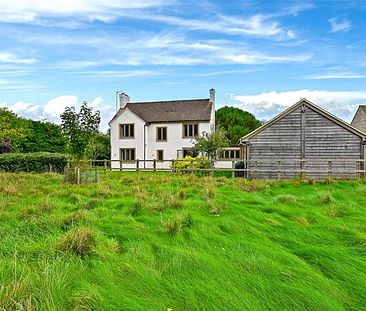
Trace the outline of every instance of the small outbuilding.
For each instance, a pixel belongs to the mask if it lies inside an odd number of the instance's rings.
[[[364,162],[364,147],[366,134],[305,99],[301,100],[255,130],[240,139],[241,158],[245,163],[247,178],[266,178],[270,179],[295,178],[300,177],[321,179],[326,177],[339,178],[355,178],[363,174]]]

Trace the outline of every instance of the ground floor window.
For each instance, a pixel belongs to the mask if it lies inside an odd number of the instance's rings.
[[[120,151],[120,160],[123,161],[134,161],[135,159],[135,149],[131,148],[121,148]]]
[[[193,150],[190,148],[184,148],[180,150],[177,150],[177,158],[185,158],[186,156],[197,157],[199,155],[197,151]]]
[[[222,159],[240,159],[240,150],[238,149],[233,149],[229,150],[224,150],[219,154],[219,158]]]
[[[164,159],[164,151],[162,150],[157,150],[157,160],[159,161],[163,161]]]

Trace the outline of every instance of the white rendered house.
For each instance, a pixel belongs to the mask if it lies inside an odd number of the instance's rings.
[[[120,168],[120,160],[125,167],[134,167],[134,160],[157,160],[158,166],[163,167],[169,166],[170,164],[158,161],[177,159],[185,157],[193,145],[193,139],[205,132],[210,133],[214,130],[215,122],[215,89],[210,89],[210,98],[204,99],[180,100],[149,102],[141,102],[131,103],[128,95],[122,92],[119,96],[120,108],[109,124],[111,132],[111,152],[112,168]],[[144,167],[152,167],[152,162],[142,162]]]

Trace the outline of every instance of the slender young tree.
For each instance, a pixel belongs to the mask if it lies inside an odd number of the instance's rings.
[[[76,112],[75,107],[66,107],[65,110],[61,115],[61,125],[62,131],[68,143],[68,152],[73,159],[77,161],[86,160],[90,155],[91,146],[94,138],[98,132],[100,121],[100,112],[97,110],[94,114],[91,107],[88,107],[87,102],[84,101],[79,112]]]
[[[226,131],[221,128],[217,128],[213,133],[209,133],[203,132],[202,136],[197,137],[195,140],[194,147],[191,149],[194,151],[199,152],[206,156],[211,160],[216,158],[217,153],[221,153],[222,149],[228,146],[228,140],[226,136]]]

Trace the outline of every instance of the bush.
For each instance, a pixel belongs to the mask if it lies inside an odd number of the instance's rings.
[[[64,168],[67,164],[67,155],[58,153],[16,153],[12,154],[0,154],[0,171],[11,172],[30,172],[37,173],[52,172],[63,173]]]
[[[193,170],[200,169],[210,169],[210,162],[207,156],[200,156],[195,158],[190,156],[187,156],[183,159],[178,159],[175,163],[175,171],[178,173],[185,174],[190,173],[190,169],[192,168]],[[198,173],[205,173],[204,171],[200,172],[200,171],[195,172]]]

